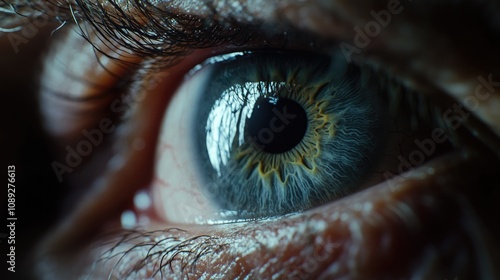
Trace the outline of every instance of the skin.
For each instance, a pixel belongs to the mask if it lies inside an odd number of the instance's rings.
[[[137,190],[147,189],[158,197],[162,189],[155,182],[155,158],[162,143],[158,140],[165,110],[187,72],[208,57],[237,50],[267,47],[262,40],[252,40],[237,48],[230,43],[204,48],[181,47],[187,54],[161,66],[145,67],[159,58],[144,57],[106,37],[98,39],[95,30],[87,30],[93,46],[80,36],[69,13],[63,9],[54,12],[54,6],[43,6],[48,15],[68,20],[66,25],[49,36],[60,25],[57,21],[42,23],[28,40],[13,44],[7,32],[0,33],[1,69],[10,69],[0,77],[7,101],[0,105],[9,118],[3,120],[2,142],[8,161],[4,165],[16,165],[17,190],[16,277],[39,279],[69,279],[81,274],[98,279],[110,276],[114,279],[208,277],[230,279],[322,279],[496,279],[500,278],[499,236],[500,228],[497,222],[499,191],[500,123],[499,106],[500,57],[497,52],[500,32],[495,20],[498,9],[496,3],[464,1],[451,5],[451,1],[401,2],[391,20],[367,46],[357,45],[355,26],[363,28],[374,18],[370,11],[389,10],[388,1],[359,1],[280,1],[268,3],[238,2],[245,10],[215,1],[213,11],[223,18],[233,17],[241,25],[258,22],[261,28],[268,26],[313,40],[344,42],[360,50],[345,59],[382,69],[401,84],[421,95],[448,101],[438,116],[443,120],[448,109],[461,118],[460,125],[451,131],[460,135],[460,145],[441,155],[431,155],[426,163],[408,172],[327,204],[303,212],[270,219],[220,225],[196,225],[174,222],[162,211],[163,204],[174,203],[156,199],[153,207],[142,212],[135,208],[132,201]],[[51,164],[65,161],[68,146],[75,147],[82,141],[82,130],[105,130],[102,143],[93,147],[93,152],[59,180]],[[140,230],[128,231],[120,229],[119,220],[121,213],[129,208],[150,219]],[[174,4],[168,8],[201,17],[210,16],[210,10],[199,4]],[[122,99],[123,92],[134,98],[126,117],[110,110],[113,101]],[[118,87],[119,77],[134,75],[132,83]],[[108,95],[93,102],[73,101],[98,96],[103,91]],[[123,15],[143,20],[132,7]],[[292,39],[287,48],[308,49]],[[20,25],[18,18],[4,24],[4,29]],[[180,153],[175,147],[170,149],[170,160]],[[103,129],[103,118],[113,121]],[[106,55],[119,57],[120,61],[106,59]],[[167,6],[159,1],[154,3],[159,9]],[[433,124],[424,137],[432,137]],[[410,148],[400,154],[406,156],[416,147]],[[106,11],[113,14],[113,6],[105,6]],[[471,100],[477,100],[477,106],[469,107]],[[184,250],[167,250],[182,245]],[[54,98],[54,88],[61,94]],[[20,22],[28,27],[30,20]]]

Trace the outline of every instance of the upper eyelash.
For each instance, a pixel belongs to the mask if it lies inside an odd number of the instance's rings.
[[[20,16],[31,18],[35,18],[45,13],[50,16],[50,11],[55,9],[59,10],[56,18],[60,23],[74,21],[77,25],[82,35],[98,52],[111,58],[120,60],[121,55],[115,56],[109,55],[93,42],[92,35],[112,50],[120,47],[131,55],[144,58],[149,57],[155,58],[156,64],[161,63],[162,67],[170,64],[174,58],[185,55],[192,49],[207,48],[229,43],[236,45],[243,45],[254,37],[255,26],[245,26],[236,23],[236,19],[226,18],[221,23],[214,14],[203,17],[178,13],[167,9],[162,9],[147,1],[132,1],[126,2],[141,15],[141,23],[128,14],[114,1],[105,1],[114,8],[112,12],[97,1],[89,1],[75,0],[71,2],[57,3],[45,1],[53,6],[50,10],[43,1],[34,3],[27,1],[22,1],[15,4],[9,4],[4,0],[0,0],[0,7],[5,7],[5,17],[13,20]],[[16,12],[12,14],[6,12],[7,10]]]

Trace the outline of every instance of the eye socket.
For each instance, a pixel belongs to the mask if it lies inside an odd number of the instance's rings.
[[[389,104],[383,97],[384,92],[375,80],[363,78],[363,70],[342,60],[333,60],[330,56],[301,52],[255,51],[235,53],[212,57],[196,67],[188,74],[167,108],[160,136],[153,188],[155,206],[159,216],[172,223],[207,223],[262,218],[306,210],[345,196],[358,190],[368,182],[377,183],[372,180],[375,169],[387,163],[380,159],[386,156],[387,149],[400,135],[392,131]],[[403,130],[409,130],[405,124]]]

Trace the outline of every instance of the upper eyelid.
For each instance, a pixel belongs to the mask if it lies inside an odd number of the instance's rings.
[[[81,2],[70,1],[65,5],[56,6],[49,1],[44,0],[33,3],[17,4],[9,7],[7,3],[2,3],[10,10],[14,10],[25,16],[38,16],[42,11],[47,15],[61,22],[76,22],[83,36],[91,43],[96,40],[104,41],[108,49],[120,49],[124,52],[113,57],[120,58],[127,55],[145,57],[149,57],[168,62],[174,57],[179,57],[187,54],[190,50],[225,45],[243,45],[256,38],[262,38],[262,41],[267,40],[271,37],[278,36],[284,33],[306,35],[304,41],[314,38],[294,26],[286,23],[278,26],[274,24],[271,29],[266,26],[266,22],[261,20],[250,21],[242,15],[235,16],[228,14],[222,15],[216,11],[214,7],[208,7],[205,16],[183,13],[182,9],[176,10],[172,7],[164,8],[165,4],[156,6],[148,2],[133,3],[125,9],[120,6],[117,1],[108,1],[106,7],[96,2],[85,1]],[[106,50],[96,49],[103,54]],[[180,0],[177,5],[182,5]]]

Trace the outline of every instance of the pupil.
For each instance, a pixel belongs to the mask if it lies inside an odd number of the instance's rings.
[[[247,134],[258,149],[268,153],[282,153],[292,149],[303,139],[307,128],[307,116],[303,108],[298,103],[293,100],[285,98],[267,97],[259,97],[255,103],[251,117],[246,120],[246,130]]]

